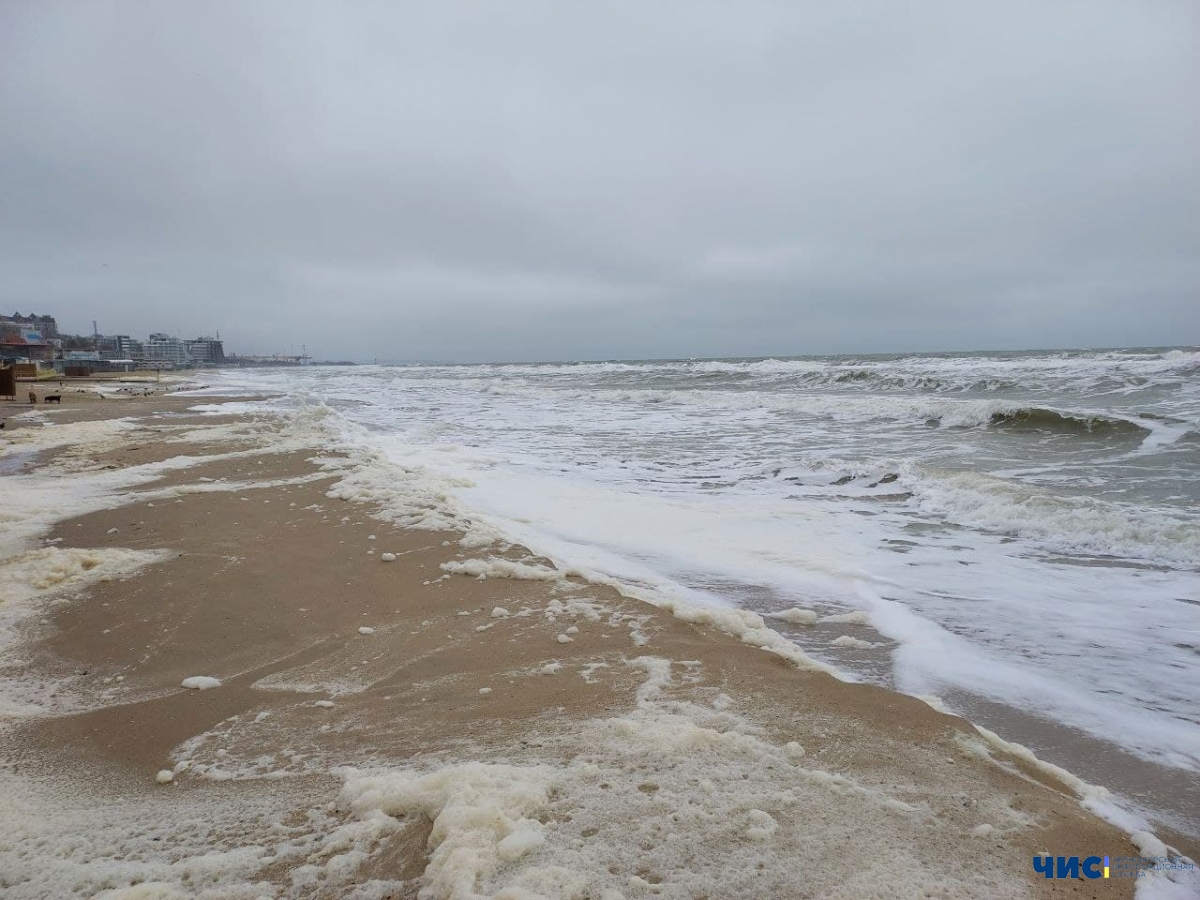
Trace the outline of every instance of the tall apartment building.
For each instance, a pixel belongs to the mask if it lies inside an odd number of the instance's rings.
[[[104,359],[133,359],[133,347],[134,341],[127,335],[101,335],[96,338],[96,348]]]
[[[199,337],[192,340],[184,341],[194,365],[219,365],[225,363],[225,355],[223,349],[223,343],[219,338],[205,337]]]
[[[158,363],[165,363],[174,368],[185,368],[191,365],[191,357],[184,342],[175,337],[160,333],[152,333],[144,345],[144,355],[146,359]]]

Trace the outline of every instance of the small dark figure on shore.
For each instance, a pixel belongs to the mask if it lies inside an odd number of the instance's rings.
[[[28,397],[29,395],[29,400],[30,404],[36,405],[37,401],[37,396],[34,391],[30,391]]]

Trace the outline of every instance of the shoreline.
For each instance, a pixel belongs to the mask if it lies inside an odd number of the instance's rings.
[[[90,855],[141,856],[144,866],[15,852],[9,866],[27,878],[74,879],[84,897],[128,889],[134,879],[168,885],[160,895],[309,896],[478,896],[511,889],[509,896],[691,896],[704,884],[712,896],[908,896],[934,886],[946,896],[1049,896],[1078,886],[1073,896],[1132,896],[1133,881],[1046,881],[1031,870],[1033,854],[1134,856],[1148,850],[1083,809],[1062,779],[989,745],[969,723],[884,688],[842,682],[711,627],[562,573],[518,547],[464,540],[461,531],[415,530],[338,488],[364,464],[313,442],[318,433],[272,415],[189,415],[187,408],[219,397],[109,399],[44,413],[77,428],[69,446],[41,447],[23,470],[70,496],[69,477],[87,482],[91,506],[54,523],[25,553],[27,597],[7,600],[39,609],[19,623],[21,658],[0,671],[8,696],[53,712],[3,718],[4,778],[30,813],[9,814],[8,833],[33,832],[65,776],[71,792],[157,824],[159,849],[139,830],[95,833]],[[171,832],[201,807],[223,821],[224,836]],[[195,860],[219,847],[228,869],[200,873]],[[197,675],[221,680],[213,690],[183,690],[179,682]],[[253,812],[231,820],[215,806]],[[22,897],[35,881],[6,885]],[[64,603],[63,588],[85,592]]]

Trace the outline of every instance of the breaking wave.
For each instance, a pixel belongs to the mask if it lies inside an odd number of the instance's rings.
[[[1047,551],[1146,561],[1173,566],[1193,567],[1200,558],[1200,526],[1165,509],[1143,509],[1084,496],[1071,497],[981,473],[925,471],[917,470],[909,480],[920,510],[942,516],[957,524],[1033,540]]]
[[[1143,425],[1128,419],[1101,414],[1085,413],[1068,413],[1042,407],[1024,407],[1013,410],[993,412],[987,422],[991,426],[1019,430],[1032,430],[1046,432],[1076,434],[1094,434],[1100,436],[1114,436],[1147,437],[1154,429]]]

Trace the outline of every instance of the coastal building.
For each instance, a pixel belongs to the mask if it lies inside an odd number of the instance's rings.
[[[206,337],[197,337],[196,339],[185,341],[184,343],[194,365],[201,366],[214,366],[224,364],[225,358],[223,343],[220,338]]]
[[[0,315],[0,359],[9,360],[48,360],[53,358],[58,332],[54,317],[34,315],[24,316],[16,312],[13,316]]]
[[[220,333],[187,339],[160,332],[152,333],[147,340],[137,340],[127,334],[100,334],[96,322],[92,323],[92,334],[61,334],[54,316],[34,314],[24,315],[18,312],[11,315],[0,315],[0,361],[30,362],[35,361],[65,363],[101,363],[101,370],[132,367],[149,370],[223,366],[248,364],[246,359],[226,355]],[[299,356],[281,356],[254,358],[254,365],[285,365],[304,364],[309,358],[303,353]]]
[[[157,364],[154,368],[185,368],[191,366],[191,357],[185,343],[178,338],[161,333],[152,333],[145,343],[144,356],[146,360]]]
[[[32,314],[25,316],[16,311],[12,316],[0,315],[0,337],[13,333],[24,336],[31,342],[48,342],[58,337],[58,330],[56,321],[53,316]]]
[[[132,344],[136,343],[127,335],[98,335],[95,339],[95,347],[103,359],[127,359],[133,356]]]

